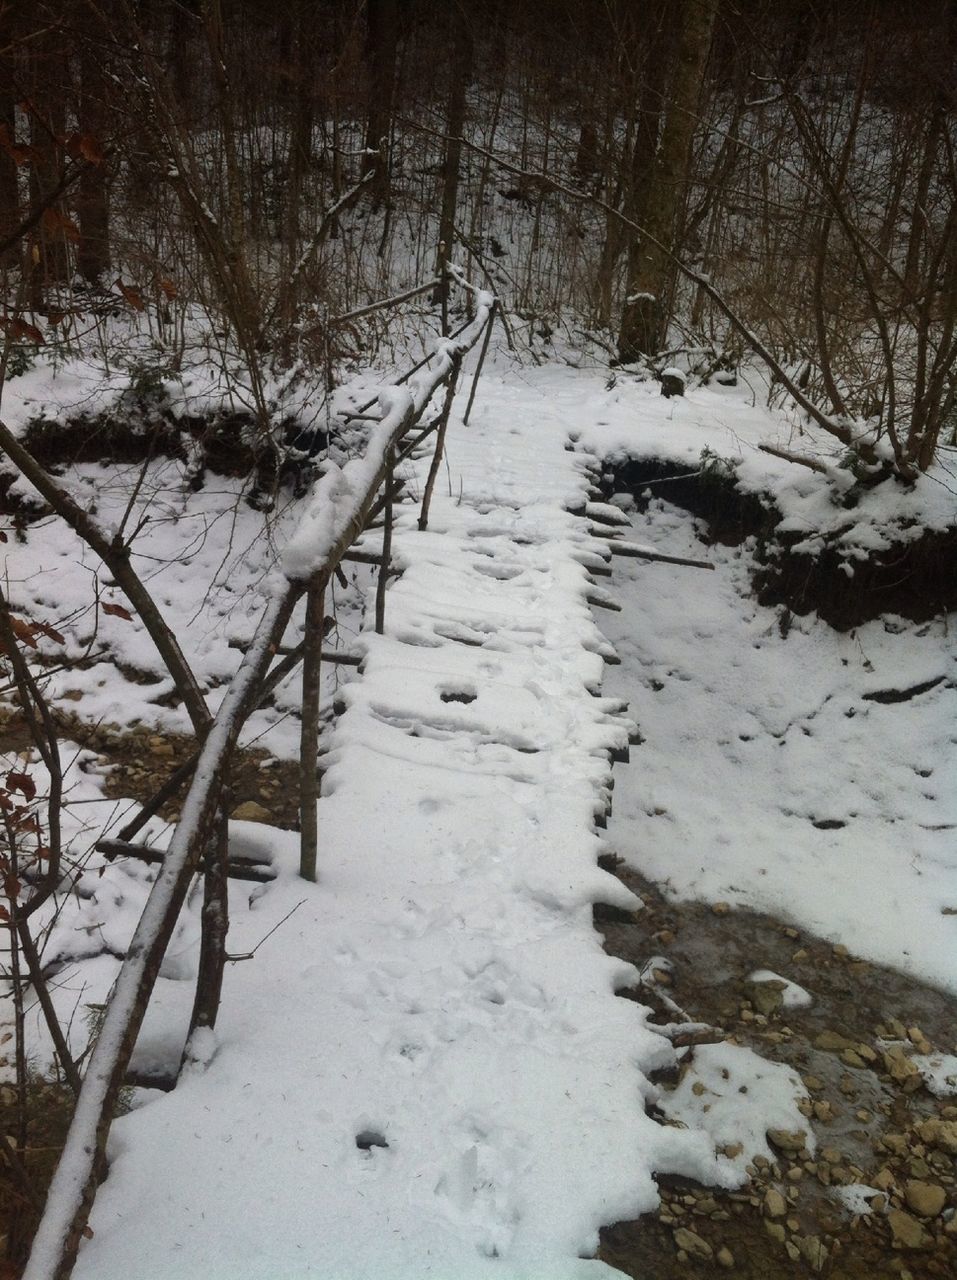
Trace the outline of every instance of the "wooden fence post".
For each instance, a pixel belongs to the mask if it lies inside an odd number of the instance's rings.
[[[389,572],[394,514],[394,504],[395,488],[394,481],[395,449],[391,448],[389,456],[389,462],[386,475],[385,490],[384,522],[381,565],[379,571],[376,590],[375,631],[380,635],[384,633],[385,604],[385,595]]]
[[[444,442],[462,360],[461,354],[456,352],[451,355],[452,366],[448,380],[445,399],[441,413],[435,449],[426,484],[418,525],[420,531],[427,529],[430,504],[434,488],[444,451]]]
[[[324,586],[314,580],[307,590],[303,659],[299,781],[300,787],[300,830],[301,836],[300,875],[311,883],[317,880],[318,822],[317,811],[318,792],[317,761],[318,755],[321,649],[323,630]]]

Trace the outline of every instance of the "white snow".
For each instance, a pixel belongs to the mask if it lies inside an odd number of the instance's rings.
[[[233,846],[260,850],[279,874],[268,886],[234,885],[229,953],[256,957],[230,965],[217,1031],[193,1038],[189,1068],[172,1094],[139,1093],[135,1109],[113,1126],[111,1176],[101,1187],[75,1275],[81,1280],[297,1277],[548,1280],[613,1274],[594,1258],[599,1226],[655,1207],[657,1173],[678,1173],[723,1186],[737,1185],[771,1129],[808,1130],[795,1073],[734,1044],[698,1046],[674,1092],[648,1078],[677,1059],[643,1007],[613,995],[639,974],[603,952],[591,921],[592,902],[641,906],[596,860],[609,846],[672,894],[770,911],[872,958],[957,990],[953,639],[944,624],[887,619],[841,636],[813,618],[793,620],[789,634],[749,594],[750,547],[705,547],[661,484],[642,513],[628,495],[588,507],[589,467],[601,457],[651,457],[698,466],[703,446],[734,459],[742,486],[773,493],[791,527],[844,547],[850,566],[889,518],[905,531],[917,511],[935,528],[953,519],[953,500],[929,482],[909,493],[883,487],[850,512],[831,500],[817,477],[755,451],[764,438],[787,444],[793,426],[747,403],[748,388],[694,388],[666,402],[653,384],[558,366],[514,369],[503,358],[486,369],[469,429],[454,417],[427,533],[403,506],[393,554],[404,573],[389,588],[384,637],[359,629],[359,587],[336,595],[341,643],[365,655],[360,675],[325,672],[324,705],[343,704],[324,745],[319,884],[299,881],[296,834],[235,822]],[[148,467],[139,509],[153,520],[135,554],[215,709],[277,581],[271,570],[298,528],[283,568],[306,577],[338,535],[367,461],[330,460],[310,500],[284,503],[267,520],[237,503],[240,485],[213,477],[202,494],[182,493],[183,464],[159,460]],[[87,720],[185,730],[140,623],[96,612],[95,564],[69,531],[46,520],[2,547],[13,603],[65,632],[67,660],[93,659],[49,675],[49,691]],[[147,898],[176,866],[192,814],[175,831],[155,819],[146,836],[171,855],[167,872],[93,857],[53,926],[46,953],[66,963],[55,995],[64,1015],[105,1000]],[[189,1017],[199,932],[197,895],[184,908],[135,1057],[141,1069],[178,1063]],[[68,398],[117,396],[129,378],[101,393],[86,366],[28,375],[4,407],[17,426],[41,403],[56,417]],[[103,798],[90,754],[73,752],[64,828],[78,855],[122,808]],[[630,537],[651,550],[715,562],[714,574],[615,557],[613,580],[588,583],[616,529],[594,536],[575,510],[609,522],[631,515]],[[137,468],[78,466],[68,480],[106,525],[120,521]],[[292,678],[249,726],[277,759],[296,754],[298,681]],[[615,773],[614,811],[606,845],[593,828],[613,781],[608,756],[630,737],[623,698],[645,741]],[[957,1060],[942,1054],[916,1060],[932,1090],[952,1092]],[[813,997],[787,978],[761,970],[751,980],[783,980],[789,1009]],[[883,704],[871,695],[939,681],[907,702]],[[624,607],[595,621],[586,597],[606,593]],[[386,419],[417,401],[423,382],[382,405]],[[405,466],[410,493],[420,495],[427,463]],[[653,1121],[644,1105],[658,1105],[673,1124]],[[623,665],[605,671],[601,655],[618,653]]]

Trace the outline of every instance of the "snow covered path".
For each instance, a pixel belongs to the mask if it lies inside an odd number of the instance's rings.
[[[586,603],[585,524],[567,511],[587,495],[582,458],[565,450],[566,430],[537,394],[523,407],[512,386],[489,379],[471,427],[450,433],[450,485],[435,497],[429,532],[417,532],[411,507],[402,516],[394,553],[406,570],[389,592],[385,637],[365,636],[365,672],[340,692],[346,705],[333,733],[320,808],[320,884],[311,887],[294,876],[298,840],[277,830],[252,829],[282,870],[279,880],[236,906],[229,950],[248,951],[299,902],[303,903],[253,959],[230,969],[218,1031],[172,1094],[152,1098],[114,1126],[111,1176],[101,1189],[76,1274],[82,1280],[322,1278],[328,1280],[547,1279],[618,1274],[593,1259],[599,1225],[652,1208],[657,1198],[652,1171],[678,1172],[730,1185],[738,1175],[700,1133],[661,1127],[644,1115],[645,1073],[674,1059],[670,1044],[645,1024],[645,1010],[613,995],[635,972],[604,954],[590,920],[593,900],[638,905],[616,879],[598,869],[593,819],[609,775],[608,751],[627,741],[627,726],[599,694],[602,642]]]

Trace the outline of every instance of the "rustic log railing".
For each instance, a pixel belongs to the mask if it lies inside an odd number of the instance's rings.
[[[284,579],[268,603],[234,677],[195,754],[174,776],[180,786],[192,775],[179,820],[122,965],[79,1092],[74,1114],[34,1241],[24,1280],[64,1280],[71,1274],[99,1182],[106,1168],[106,1143],[119,1094],[167,946],[193,880],[204,860],[211,881],[203,902],[203,989],[198,989],[190,1033],[214,1023],[225,958],[226,886],[230,868],[226,843],[223,788],[238,737],[248,717],[300,661],[304,667],[300,773],[301,871],[306,878],[315,880],[318,846],[316,823],[319,677],[324,633],[322,601],[330,581],[358,537],[379,517],[385,518],[375,602],[375,629],[382,630],[397,485],[394,467],[430,435],[437,432],[436,455],[440,457],[461,360],[494,322],[495,299],[450,270],[454,282],[472,293],[476,315],[453,336],[440,339],[429,357],[377,397],[379,410],[363,457],[327,469],[315,485],[302,522],[281,558]],[[307,600],[305,636],[272,667],[295,607],[304,595]],[[448,388],[440,414],[409,443],[407,438],[442,385]],[[106,841],[112,854],[132,852],[130,841],[146,820],[142,814],[120,832],[125,849]],[[418,527],[427,527],[429,485]],[[162,801],[155,798],[143,808],[148,817]],[[353,416],[366,416],[374,400]]]

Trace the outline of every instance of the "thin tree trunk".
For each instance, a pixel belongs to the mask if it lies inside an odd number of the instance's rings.
[[[399,15],[397,0],[366,0],[367,22],[366,57],[369,67],[369,98],[366,135],[366,153],[363,158],[362,174],[375,170],[373,189],[376,204],[380,205],[387,200],[390,184],[389,141],[392,129],[395,89]]]
[[[108,176],[105,164],[88,164],[84,168],[79,181],[77,206],[80,237],[77,252],[77,271],[89,284],[95,284],[110,271],[111,261]],[[103,130],[107,117],[106,91],[107,87],[102,44],[84,38],[80,43],[80,104],[79,123],[81,133],[90,136],[98,148],[102,149]]]
[[[619,357],[625,364],[660,349],[665,340],[669,318],[666,303],[675,276],[670,254],[674,246],[674,224],[684,196],[701,85],[710,51],[717,0],[684,0],[677,18],[678,25],[675,64],[668,88],[664,123],[644,203],[641,225],[646,231],[633,258],[619,337]]]
[[[15,142],[15,93],[13,83],[13,58],[11,53],[14,37],[12,6],[0,5],[0,131],[11,145]],[[6,150],[0,147],[0,243],[12,234],[21,221],[16,164]],[[0,257],[0,269],[16,265],[19,256],[17,246],[11,246]]]
[[[447,138],[443,168],[443,181],[436,272],[440,277],[444,277],[445,265],[452,254],[461,160],[461,138],[465,121],[466,90],[471,76],[473,56],[473,43],[464,12],[457,4],[451,9],[453,30],[450,68],[451,80],[446,129]],[[442,278],[441,290],[443,300],[447,299],[448,281]]]

